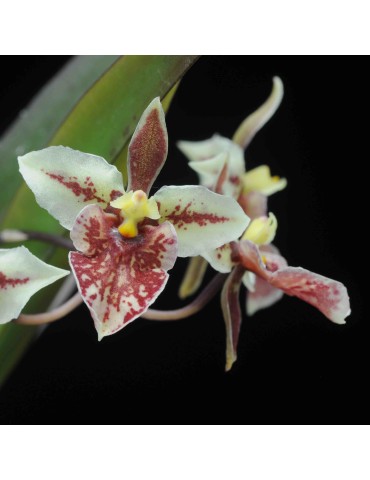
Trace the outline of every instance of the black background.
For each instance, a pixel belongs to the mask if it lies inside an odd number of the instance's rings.
[[[0,423],[368,423],[370,400],[368,390],[370,359],[370,331],[367,310],[359,289],[367,287],[366,274],[368,263],[365,204],[362,197],[369,187],[363,168],[369,160],[367,145],[368,80],[365,73],[365,62],[360,60],[356,69],[346,57],[216,57],[202,57],[184,78],[167,117],[170,142],[169,160],[155,185],[195,183],[197,178],[186,166],[186,159],[175,149],[177,139],[204,139],[216,132],[230,137],[243,118],[259,106],[270,92],[272,75],[281,75],[287,91],[282,107],[249,147],[246,156],[249,168],[264,163],[271,165],[273,173],[288,177],[288,189],[270,198],[270,209],[278,215],[279,229],[275,242],[292,265],[299,265],[346,283],[350,293],[353,312],[345,327],[333,325],[310,306],[298,300],[286,297],[277,305],[244,320],[239,345],[239,358],[231,373],[224,374],[225,336],[218,298],[200,314],[183,321],[163,324],[139,319],[119,333],[98,343],[91,319],[84,307],[49,328],[28,352],[0,393]],[[3,58],[0,96],[1,108],[1,128],[5,128],[46,81],[67,61],[68,57]],[[175,295],[186,261],[178,260],[168,287],[155,305],[159,308],[176,308],[181,305]]]

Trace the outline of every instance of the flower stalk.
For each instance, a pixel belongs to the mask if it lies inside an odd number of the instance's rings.
[[[40,241],[46,243],[69,250],[73,250],[74,248],[73,243],[70,239],[57,235],[45,232],[41,232],[26,230],[18,230],[4,229],[0,234],[0,244],[5,243],[17,243],[32,240]]]
[[[21,314],[15,322],[21,325],[36,326],[45,325],[61,319],[70,313],[76,308],[84,302],[79,292],[77,292],[66,302],[54,309],[44,313],[34,314]]]
[[[215,276],[198,296],[189,304],[179,309],[169,310],[164,310],[148,309],[142,316],[142,318],[159,321],[171,321],[185,319],[199,312],[211,301],[221,288],[225,280],[226,275],[220,273]],[[33,314],[21,314],[15,322],[20,325],[37,326],[49,324],[61,319],[70,313],[83,303],[83,299],[78,291],[66,302],[58,307],[45,313]]]

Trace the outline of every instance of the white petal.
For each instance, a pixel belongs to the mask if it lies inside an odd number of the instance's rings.
[[[211,189],[215,184],[216,180],[224,166],[228,156],[226,152],[222,152],[206,160],[197,161],[193,161],[189,162],[189,166],[198,174],[199,178],[199,183],[204,186]]]
[[[228,156],[228,180],[224,183],[223,193],[232,196],[239,193],[241,180],[242,176],[245,172],[244,153],[240,146],[225,137],[216,134],[208,140],[203,141],[193,142],[181,141],[177,144],[180,150],[187,156],[190,161],[189,166],[199,173],[201,185],[207,186],[209,188],[213,187],[223,166],[222,161],[222,157],[218,157],[221,153]],[[199,163],[205,163],[204,167]]]
[[[200,161],[209,159],[225,151],[229,150],[231,142],[231,140],[225,137],[216,134],[210,138],[206,140],[200,141],[179,141],[177,145],[180,150],[190,161]]]
[[[31,152],[19,158],[20,171],[28,185],[35,195],[37,202],[59,221],[64,228],[71,229],[77,215],[85,205],[97,203],[104,209],[116,196],[118,191],[121,195],[124,191],[121,173],[114,166],[109,164],[101,157],[77,151],[67,147],[58,146],[48,148],[38,151]]]
[[[204,251],[202,255],[216,271],[223,273],[229,273],[236,264],[231,260],[231,255],[232,251],[229,243],[228,243],[216,249],[205,252]]]
[[[274,114],[280,105],[284,94],[284,89],[282,80],[278,77],[273,77],[273,87],[270,95],[266,101],[253,113],[246,118],[238,128],[233,137],[233,141],[240,145],[241,147],[246,148],[250,143],[256,134],[270,119]]]
[[[239,238],[249,224],[249,219],[234,198],[216,194],[201,186],[168,186],[160,189],[154,196],[159,205],[159,210],[163,220],[169,220],[174,226],[178,236],[179,247],[178,256],[183,257],[199,255]]]
[[[36,257],[26,248],[23,246],[11,249],[0,249],[0,324],[4,324],[18,317],[22,310],[29,300],[31,296],[44,287],[69,274],[68,271],[48,265]]]

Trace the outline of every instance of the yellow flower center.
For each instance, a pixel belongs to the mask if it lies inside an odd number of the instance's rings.
[[[275,236],[277,228],[277,219],[273,213],[269,213],[268,217],[263,216],[252,220],[244,234],[241,239],[244,240],[246,239],[258,245],[266,245],[270,244],[273,240]]]
[[[287,180],[278,176],[271,176],[270,168],[266,165],[262,165],[258,167],[251,170],[244,174],[242,178],[243,188],[243,193],[247,194],[248,193],[253,191],[257,191],[267,196],[277,192],[285,188],[287,184]]]
[[[141,190],[128,192],[110,203],[111,206],[121,210],[121,215],[123,219],[122,224],[117,228],[122,236],[128,238],[135,238],[138,234],[138,229],[137,225],[146,218],[155,219],[159,219],[160,217],[157,204],[153,197],[148,199],[147,195]]]

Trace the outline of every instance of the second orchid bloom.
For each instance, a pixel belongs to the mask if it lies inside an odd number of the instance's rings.
[[[318,309],[330,320],[338,324],[345,323],[344,319],[350,314],[350,305],[347,291],[343,284],[299,267],[288,267],[286,261],[271,243],[275,237],[277,222],[275,215],[267,212],[267,197],[283,189],[287,184],[286,180],[276,176],[272,176],[266,164],[245,172],[244,151],[260,128],[268,121],[278,108],[283,97],[283,85],[280,79],[275,76],[271,94],[264,104],[255,112],[244,120],[235,133],[232,140],[216,134],[208,140],[197,142],[182,141],[178,143],[179,149],[190,159],[189,166],[198,172],[200,183],[216,192],[235,198],[252,221],[240,239],[203,253],[202,257],[192,259],[178,294],[183,298],[193,294],[200,285],[206,268],[205,260],[217,271],[229,274],[225,282],[221,296],[221,303],[226,329],[226,370],[230,370],[237,357],[237,349],[242,317],[239,302],[239,292],[242,282],[248,290],[246,306],[247,314],[251,315],[263,308],[269,307],[281,299],[284,293],[300,298]]]
[[[143,113],[129,146],[128,163],[128,187],[124,189],[121,173],[102,158],[65,147],[51,147],[19,157],[20,170],[25,180],[36,196],[36,201],[69,230],[76,250],[70,253],[69,260],[80,292],[93,317],[99,338],[115,333],[144,313],[162,291],[168,279],[168,270],[172,268],[177,257],[196,256],[225,244],[238,238],[248,226],[249,218],[235,200],[212,192],[203,186],[164,186],[150,198],[149,192],[167,157],[168,142],[164,114],[160,101],[156,97]]]

